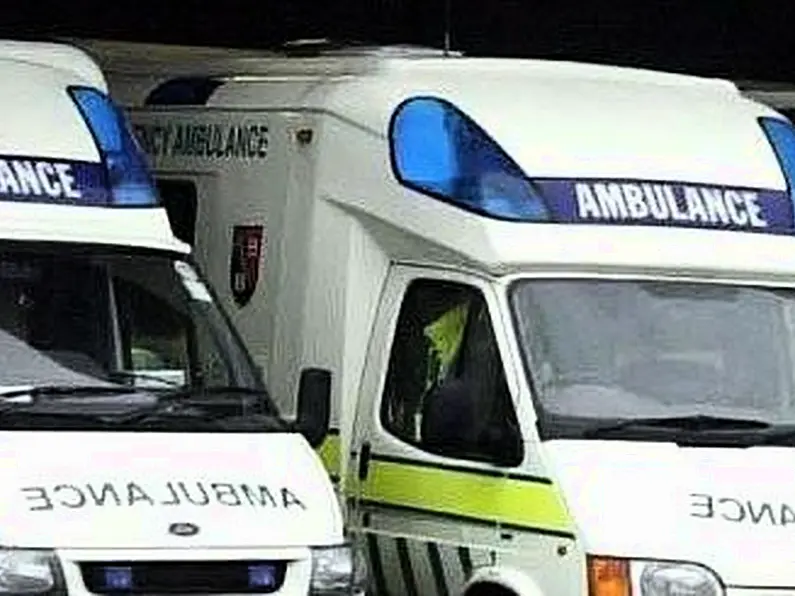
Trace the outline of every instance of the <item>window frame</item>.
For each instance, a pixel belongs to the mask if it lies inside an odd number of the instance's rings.
[[[132,335],[134,328],[132,320],[128,320],[131,313],[126,310],[131,308],[128,296],[118,296],[119,292],[124,294],[124,285],[128,286],[127,291],[131,290],[130,286],[134,285],[123,277],[117,275],[113,270],[108,270],[108,280],[112,289],[115,325],[118,325],[118,344],[117,348],[121,353],[121,365],[120,370],[125,372],[146,374],[151,373],[153,369],[136,369],[132,360]],[[187,361],[187,370],[184,371],[186,384],[193,384],[200,375],[196,372],[201,370],[200,362],[197,350],[196,329],[192,324],[184,327],[185,356]],[[135,287],[135,290],[149,295],[148,299],[152,299],[160,303],[164,302],[160,297],[144,288]]]
[[[525,445],[526,433],[522,419],[523,411],[517,398],[519,394],[517,380],[510,353],[506,348],[505,339],[500,337],[500,330],[502,326],[501,313],[497,305],[490,297],[486,287],[472,279],[456,275],[439,275],[440,271],[428,269],[406,279],[400,290],[401,295],[393,299],[396,307],[385,343],[387,348],[383,361],[381,380],[379,387],[379,396],[372,413],[378,426],[385,435],[401,445],[408,446],[427,455],[473,464],[506,467],[520,467],[528,456],[528,450]],[[404,433],[398,433],[388,419],[388,413],[392,403],[389,399],[389,383],[392,376],[392,362],[397,343],[397,333],[412,291],[416,291],[418,284],[435,284],[458,286],[462,293],[470,293],[475,301],[480,300],[488,319],[495,351],[498,356],[502,375],[506,390],[505,394],[513,419],[514,432],[518,434],[516,438],[521,446],[519,456],[511,462],[498,462],[488,454],[482,454],[474,457],[458,453],[454,454],[431,448],[419,441],[413,440]],[[463,333],[461,347],[471,334],[472,317],[475,311],[469,311]]]
[[[100,158],[101,169],[109,201],[101,207],[109,209],[153,209],[162,208],[147,154],[135,134],[130,118],[122,107],[109,93],[91,85],[78,84],[67,86],[66,91],[93,141]],[[145,203],[119,203],[116,196],[117,187],[112,179],[113,157],[119,155],[124,158],[123,171],[127,178],[136,171],[144,180],[150,191],[150,201]],[[110,151],[106,144],[107,139],[100,134],[101,122],[96,122],[102,115],[115,121],[120,134],[119,139],[122,149],[117,153]],[[93,113],[83,99],[90,95],[100,102],[105,114]]]

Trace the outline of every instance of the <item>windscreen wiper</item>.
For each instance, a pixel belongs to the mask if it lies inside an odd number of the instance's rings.
[[[224,395],[222,394],[231,395],[258,396],[267,397],[268,393],[266,389],[241,386],[231,386],[220,385],[218,386],[200,387],[182,386],[177,390],[166,392],[166,397],[183,398],[199,398],[207,396]]]
[[[586,428],[582,433],[583,438],[603,438],[623,430],[668,429],[675,431],[695,432],[704,431],[749,431],[753,432],[766,431],[774,427],[771,423],[760,420],[715,416],[703,414],[685,416],[633,418],[615,421]]]
[[[139,380],[144,381],[151,381],[161,383],[167,387],[175,387],[180,388],[184,386],[184,383],[165,378],[155,374],[135,371],[128,371],[118,370],[110,373],[107,377],[112,381],[135,381]]]
[[[159,393],[157,403],[140,409],[125,418],[127,423],[169,417],[185,416],[210,420],[222,418],[266,414],[276,417],[277,413],[272,411],[267,391],[263,389],[235,386],[213,386],[209,387],[183,387],[179,389]],[[252,408],[249,414],[245,401],[231,400],[223,396],[257,397],[259,403],[267,412],[262,412],[262,408]]]
[[[776,425],[760,436],[756,444],[759,445],[766,445],[770,446],[781,445],[792,446],[795,442],[795,424],[786,424],[784,425]]]
[[[48,396],[71,396],[84,395],[88,396],[111,395],[117,395],[137,393],[140,389],[131,387],[111,385],[33,385],[28,387],[18,388],[5,391],[0,391],[0,402],[16,397],[29,396],[33,398]]]
[[[159,393],[159,401],[164,407],[169,404],[204,406],[229,407],[229,403],[236,403],[242,407],[247,408],[247,397],[256,398],[256,404],[267,411],[263,412],[272,415],[279,415],[274,410],[270,400],[270,396],[267,390],[263,388],[217,385],[219,386],[199,387],[183,386],[177,389],[169,390]],[[230,402],[227,396],[236,396],[240,398],[240,402]]]
[[[139,390],[128,387],[101,385],[40,385],[12,389],[0,392],[0,415],[4,416],[11,415],[46,416],[68,418],[83,418],[90,417],[100,419],[104,418],[104,414],[83,410],[48,408],[43,408],[39,398],[46,397],[66,397],[75,396],[94,397],[114,395],[128,395],[139,393]],[[21,402],[14,400],[18,397],[29,397],[30,401]],[[63,404],[60,400],[56,399],[44,403],[57,404]]]

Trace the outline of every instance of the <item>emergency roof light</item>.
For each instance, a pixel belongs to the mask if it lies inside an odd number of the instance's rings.
[[[779,118],[765,117],[759,119],[760,124],[766,136],[775,153],[787,184],[790,199],[795,205],[795,129],[790,122]]]
[[[110,196],[108,205],[123,207],[151,207],[160,206],[160,201],[153,181],[150,175],[146,158],[129,126],[127,119],[122,111],[105,93],[90,87],[74,86],[68,88],[68,92],[78,108],[93,136],[106,171]]]
[[[417,96],[406,99],[396,107],[389,125],[390,158],[394,175],[402,186],[437,200],[492,219],[533,223],[543,222],[682,227],[783,234],[795,234],[795,129],[787,120],[763,117],[760,121],[787,180],[788,190],[694,183],[674,180],[543,178],[531,178],[499,145],[488,133],[449,101],[430,96]]]
[[[525,221],[542,221],[550,218],[543,200],[521,169],[484,130],[448,101],[432,97],[414,97],[404,102],[396,109],[390,124],[391,156],[394,173],[401,184],[414,190],[471,211],[498,219]]]

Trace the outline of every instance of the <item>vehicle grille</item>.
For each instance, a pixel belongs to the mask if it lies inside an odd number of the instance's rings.
[[[128,561],[86,562],[79,564],[84,584],[89,591],[98,594],[188,594],[192,593],[213,594],[231,593],[264,594],[274,593],[280,589],[285,579],[287,561],[245,561]]]

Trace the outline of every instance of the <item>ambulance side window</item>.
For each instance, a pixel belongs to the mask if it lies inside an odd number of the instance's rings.
[[[180,240],[192,246],[194,245],[197,213],[197,191],[196,184],[190,180],[167,179],[157,178],[156,184],[161,200],[166,210],[173,233]]]
[[[484,296],[478,289],[464,284],[438,280],[416,280],[409,286],[399,315],[389,362],[381,412],[381,422],[386,430],[402,440],[424,450],[448,457],[517,466],[522,460],[521,440],[511,397]]]

